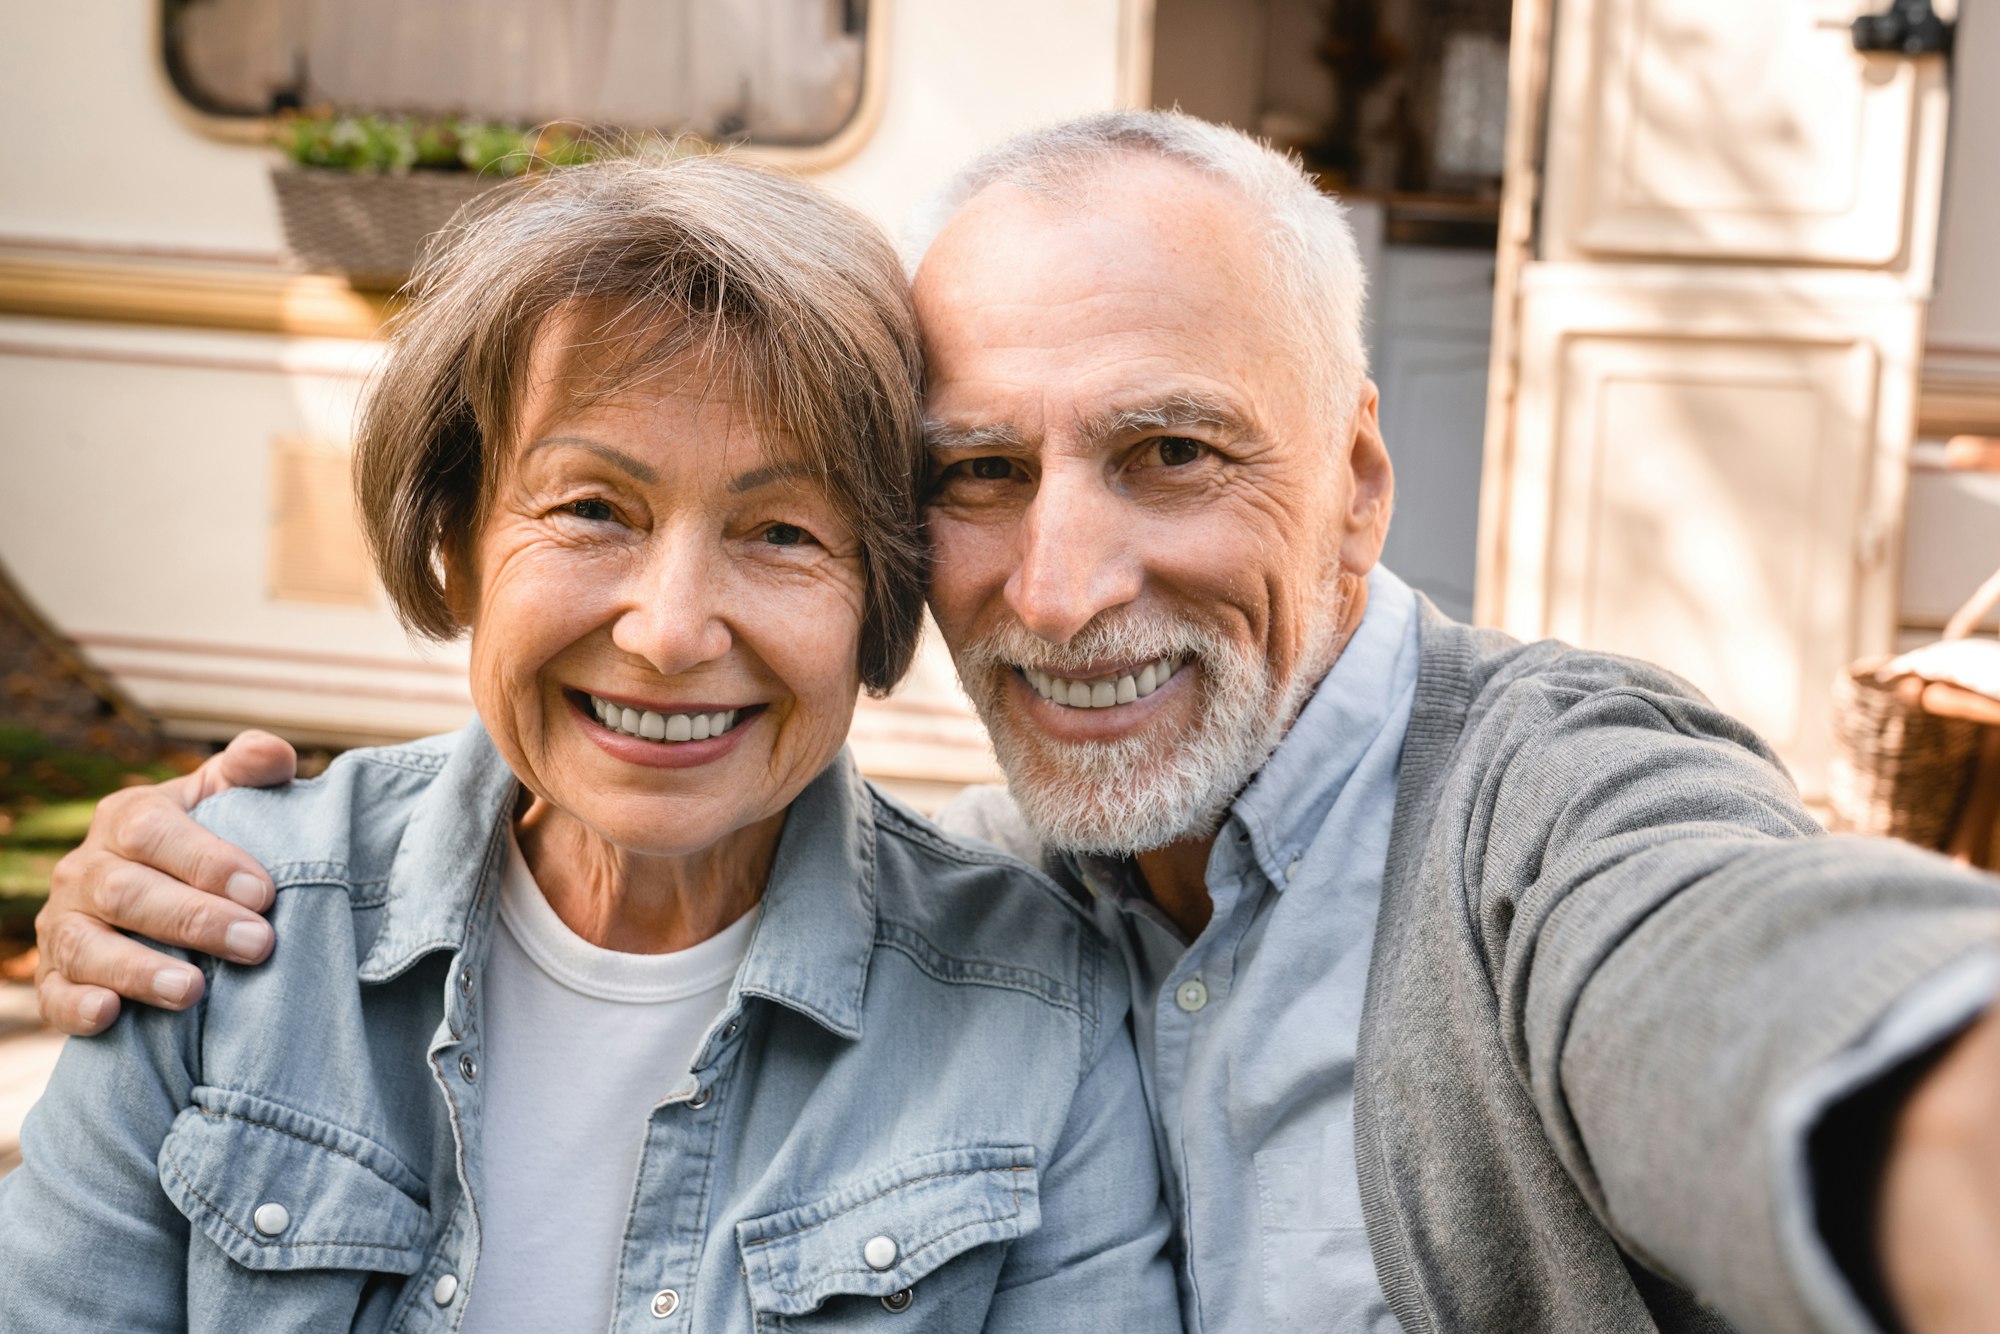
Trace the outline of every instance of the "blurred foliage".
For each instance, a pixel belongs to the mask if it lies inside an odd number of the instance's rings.
[[[48,891],[50,873],[57,859],[83,839],[98,797],[133,783],[159,781],[184,771],[199,757],[177,757],[177,761],[134,765],[101,753],[63,748],[33,730],[0,724],[0,932],[26,932]]]
[[[378,174],[400,174],[415,170],[467,171],[505,177],[592,161],[610,151],[606,143],[579,125],[558,122],[529,127],[472,119],[442,119],[370,114],[294,114],[282,116],[274,123],[274,143],[298,166]]]

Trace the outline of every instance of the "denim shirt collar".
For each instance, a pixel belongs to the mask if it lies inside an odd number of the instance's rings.
[[[761,996],[797,1010],[841,1037],[858,1038],[876,920],[875,830],[873,800],[845,749],[797,797],[787,813],[754,934],[734,988],[737,994]],[[382,982],[397,976],[429,952],[466,949],[476,923],[483,933],[506,853],[506,834],[520,786],[479,721],[475,720],[449,739],[440,770],[412,809],[386,889],[381,926],[357,969],[362,982]]]
[[[1415,686],[1419,649],[1411,629],[1416,610],[1415,592],[1385,567],[1377,565],[1368,577],[1368,603],[1360,624],[1281,742],[1232,807],[1228,823],[1246,837],[1218,839],[1208,875],[1212,884],[1232,869],[1220,864],[1244,844],[1267,881],[1282,891],[1290,869],[1311,844],[1355,770],[1396,711],[1397,702]]]

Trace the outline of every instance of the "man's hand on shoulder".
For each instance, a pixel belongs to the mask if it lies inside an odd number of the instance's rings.
[[[1952,1042],[1914,1089],[1896,1116],[1881,1180],[1878,1216],[1878,1253],[1886,1291],[1908,1334],[1953,1334],[2000,1330],[2000,1007],[1995,1007]]]
[[[123,790],[98,803],[86,840],[54,867],[49,901],[37,918],[39,1004],[44,1021],[73,1036],[99,1033],[117,1017],[121,996],[170,1009],[184,1009],[202,996],[203,978],[200,970],[120,934],[128,930],[171,945],[243,963],[262,962],[274,943],[271,928],[260,915],[274,900],[273,882],[254,858],[198,826],[189,813],[199,801],[233,787],[279,785],[294,777],[297,756],[289,744],[267,733],[252,731],[241,734],[193,773],[161,784]]]

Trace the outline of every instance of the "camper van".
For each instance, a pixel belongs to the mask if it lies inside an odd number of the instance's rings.
[[[0,404],[0,570],[98,669],[174,734],[213,740],[258,725],[303,742],[344,746],[449,729],[469,716],[463,646],[414,643],[390,615],[369,570],[348,499],[347,448],[357,396],[380,361],[395,264],[329,259],[323,232],[349,203],[317,191],[470,189],[479,180],[409,165],[344,185],[272,146],[287,125],[319,108],[533,126],[576,123],[721,142],[808,175],[891,226],[970,154],[1023,127],[1105,107],[1178,106],[1292,147],[1347,204],[1371,272],[1369,346],[1399,490],[1387,561],[1450,614],[1665,661],[1773,738],[1811,797],[1826,785],[1830,682],[1852,659],[1927,636],[2000,559],[2000,477],[1948,466],[1947,436],[2000,433],[2000,256],[1987,240],[2000,193],[1996,89],[1950,73],[2000,61],[2000,15],[1927,7],[1943,37],[1869,29],[1887,2],[1698,0],[756,0],[344,0],[101,0],[64,6],[0,0]],[[863,770],[925,807],[996,774],[988,747],[933,636],[907,685],[860,708],[852,743]]]

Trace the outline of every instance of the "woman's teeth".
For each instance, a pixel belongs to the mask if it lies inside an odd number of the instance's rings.
[[[1056,677],[1030,667],[1020,668],[1025,679],[1042,697],[1062,706],[1074,708],[1105,708],[1129,703],[1149,695],[1165,683],[1184,662],[1185,658],[1169,656],[1149,664],[1137,673],[1082,681]]]
[[[708,739],[726,732],[736,725],[740,711],[735,709],[711,713],[669,714],[631,709],[593,696],[587,696],[598,721],[609,730],[648,740],[674,742]]]

